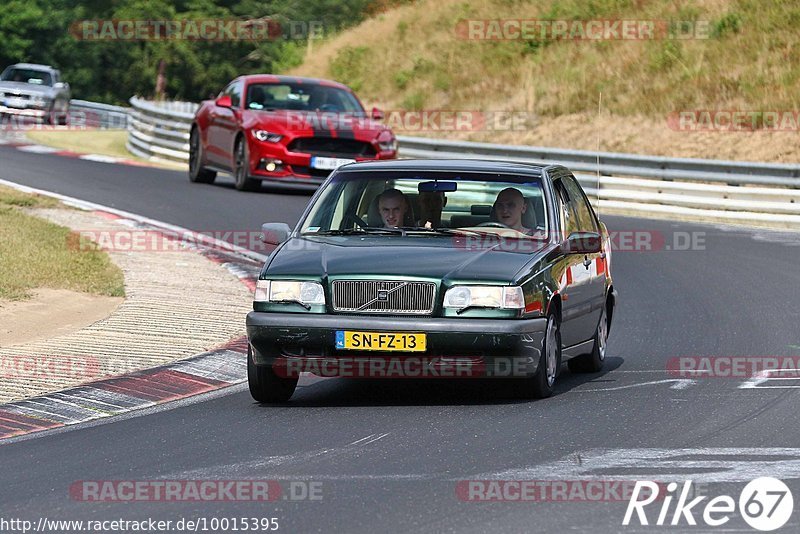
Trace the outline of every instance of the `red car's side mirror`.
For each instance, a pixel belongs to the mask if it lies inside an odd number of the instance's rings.
[[[215,100],[215,104],[220,107],[231,108],[232,106],[232,101],[230,95],[222,95]]]
[[[371,113],[372,119],[377,120],[382,120],[386,117],[385,116],[383,111],[375,107],[374,106]]]

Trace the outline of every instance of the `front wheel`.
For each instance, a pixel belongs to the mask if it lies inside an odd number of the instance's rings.
[[[235,154],[235,186],[237,190],[244,191],[257,191],[260,187],[260,181],[249,177],[249,153],[246,139],[241,139],[236,143]]]
[[[197,129],[193,128],[190,134],[189,167],[189,178],[192,183],[204,183],[208,184],[213,183],[216,177],[217,172],[203,168],[203,161],[202,144],[200,139],[200,135]]]
[[[249,390],[253,399],[261,403],[283,403],[289,401],[295,390],[299,378],[286,378],[278,376],[270,365],[256,365],[253,360],[252,347],[248,346],[248,364],[247,369]]]
[[[556,315],[550,314],[547,319],[545,337],[536,374],[531,377],[521,379],[517,386],[517,395],[523,398],[534,398],[538,399],[550,397],[553,393],[555,383],[561,363],[561,345],[560,324]]]

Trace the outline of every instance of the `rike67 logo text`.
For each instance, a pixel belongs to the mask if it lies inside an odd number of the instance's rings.
[[[737,500],[727,495],[718,496],[706,501],[709,496],[699,496],[689,500],[692,495],[692,481],[685,481],[680,491],[678,483],[672,482],[667,485],[665,494],[659,494],[664,485],[648,481],[637,481],[628,505],[622,524],[626,526],[633,524],[647,525],[696,526],[699,518],[705,526],[719,527],[729,522],[738,513],[749,526],[760,531],[772,531],[784,526],[791,517],[793,510],[793,498],[790,489],[780,480],[769,477],[762,477],[751,481],[743,488]],[[654,507],[646,510],[648,506],[657,502]],[[657,511],[657,518],[653,515]]]

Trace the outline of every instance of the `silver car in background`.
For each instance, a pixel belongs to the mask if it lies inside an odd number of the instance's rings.
[[[66,124],[71,96],[69,85],[61,80],[61,75],[58,70],[46,65],[20,63],[7,67],[0,75],[0,115],[12,115],[29,118],[49,124]]]

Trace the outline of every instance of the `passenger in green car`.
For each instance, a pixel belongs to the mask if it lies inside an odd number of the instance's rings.
[[[385,227],[390,228],[396,228],[403,225],[408,207],[408,202],[406,197],[402,192],[397,189],[387,189],[378,196],[379,201],[378,205],[380,214]]]

